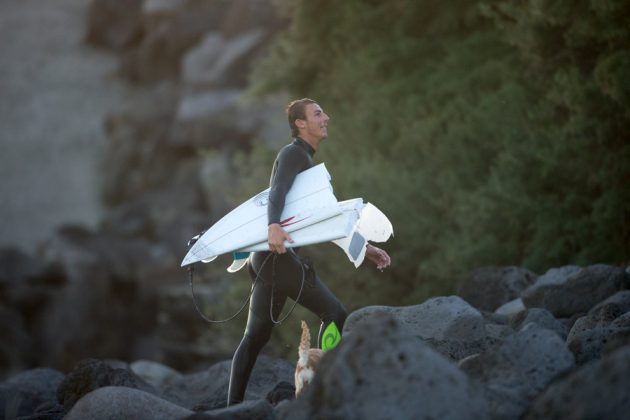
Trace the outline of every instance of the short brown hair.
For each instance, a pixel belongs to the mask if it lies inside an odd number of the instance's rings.
[[[295,121],[298,119],[306,120],[306,113],[305,109],[308,104],[317,104],[317,102],[311,99],[307,98],[301,98],[293,101],[289,103],[286,109],[289,124],[291,131],[293,137],[297,137],[299,133],[298,127],[295,125]]]

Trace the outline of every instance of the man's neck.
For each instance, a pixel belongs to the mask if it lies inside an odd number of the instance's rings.
[[[308,144],[312,147],[314,151],[317,151],[318,146],[321,141],[321,139],[316,139],[312,137],[308,136],[304,136],[300,134],[298,137]]]

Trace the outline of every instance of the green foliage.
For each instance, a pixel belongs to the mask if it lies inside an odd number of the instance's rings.
[[[394,259],[391,271],[382,274],[363,266],[357,272],[332,251],[316,249],[319,273],[350,308],[371,304],[412,304],[432,295],[451,293],[461,274],[480,265],[522,265],[538,272],[568,263],[621,263],[630,260],[630,146],[627,138],[630,126],[630,50],[629,1],[545,1],[372,1],[366,0],[322,1],[285,0],[278,6],[292,24],[279,35],[271,56],[253,74],[258,94],[283,89],[298,97],[309,96],[317,99],[331,116],[330,135],[316,156],[328,165],[339,199],[361,196],[379,206],[393,221],[396,237],[385,246]]]

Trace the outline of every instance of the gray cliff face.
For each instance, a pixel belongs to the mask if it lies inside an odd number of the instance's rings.
[[[115,69],[116,59],[83,44],[86,22],[84,16],[89,4],[89,0],[9,0],[0,2],[0,144],[0,219],[1,243],[17,245],[26,250],[33,250],[38,242],[47,237],[59,225],[72,222],[95,226],[101,214],[99,183],[100,159],[104,146],[103,118],[121,99],[120,85],[107,76]]]

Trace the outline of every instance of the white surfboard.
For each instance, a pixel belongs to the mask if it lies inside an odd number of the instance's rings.
[[[269,193],[269,188],[251,198],[226,215],[205,232],[190,249],[182,262],[181,267],[201,261],[210,261],[220,255],[242,249],[265,242],[267,238],[267,205]],[[332,191],[330,176],[323,162],[297,175],[285,199],[285,206],[281,216],[281,225],[289,234],[327,219],[337,216],[342,215],[343,211]]]
[[[288,248],[299,247],[312,244],[331,241],[340,247],[355,266],[355,268],[360,266],[364,260],[368,242],[386,242],[393,233],[393,226],[387,217],[371,203],[364,204],[362,198],[347,200],[339,203],[343,211],[342,214],[314,224],[291,233],[292,243],[285,241],[284,245]],[[227,271],[233,273],[244,267],[251,252],[268,250],[268,243],[265,241],[238,251],[234,255],[234,261]]]
[[[290,234],[293,243],[285,242],[284,244],[286,248],[295,248],[318,243],[327,242],[343,238],[351,234],[359,218],[360,213],[364,206],[363,200],[359,198],[338,202],[343,213],[295,231]],[[265,240],[257,244],[250,245],[236,252],[250,252],[267,251],[270,249],[266,237]]]

